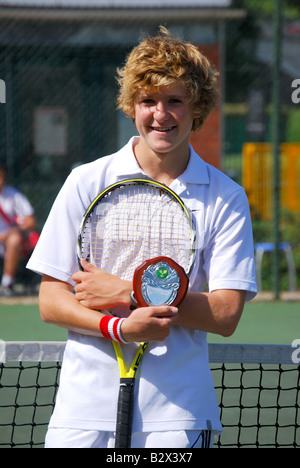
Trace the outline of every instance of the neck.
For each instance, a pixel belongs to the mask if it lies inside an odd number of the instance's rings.
[[[168,186],[184,172],[188,164],[190,155],[189,147],[168,153],[156,153],[148,147],[144,148],[138,142],[133,148],[135,156],[140,166],[146,174],[155,180]]]

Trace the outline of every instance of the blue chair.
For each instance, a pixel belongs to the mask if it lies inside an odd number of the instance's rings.
[[[255,265],[256,269],[257,283],[258,291],[262,291],[262,262],[263,256],[265,252],[269,253],[274,251],[275,247],[274,243],[270,242],[255,243]],[[280,242],[278,248],[285,253],[288,266],[289,284],[289,291],[296,291],[296,273],[294,259],[291,246],[288,242]]]

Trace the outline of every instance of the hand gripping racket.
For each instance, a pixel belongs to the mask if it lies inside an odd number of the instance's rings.
[[[99,194],[91,204],[84,216],[79,233],[77,254],[79,262],[82,257],[97,267],[122,279],[137,282],[146,260],[153,259],[164,260],[169,258],[181,266],[187,276],[191,273],[195,255],[195,232],[192,216],[182,201],[174,192],[164,185],[151,180],[137,179],[130,179],[112,185]],[[123,448],[130,447],[133,407],[134,382],[137,369],[148,344],[141,343],[129,369],[127,369],[119,343],[113,341],[120,372],[120,384],[116,430],[116,448]],[[146,295],[151,299],[154,290],[153,283],[147,270],[146,275]],[[131,312],[129,308],[114,308],[112,314],[127,317]],[[164,269],[160,269],[159,274],[164,279]],[[137,298],[139,305],[144,305],[141,298]]]

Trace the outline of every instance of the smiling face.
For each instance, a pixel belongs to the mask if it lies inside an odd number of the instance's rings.
[[[154,152],[158,154],[169,153],[188,147],[189,138],[193,123],[194,117],[188,94],[185,88],[182,84],[174,84],[174,85],[162,87],[159,90],[151,92],[142,92],[138,93],[135,99],[134,114],[135,124],[142,140],[143,145],[148,147]]]
[[[131,117],[136,113],[136,98],[145,92],[148,94],[154,90],[161,90],[179,83],[183,84],[189,95],[189,100],[194,111],[193,131],[199,130],[212,109],[215,107],[219,94],[217,77],[218,73],[196,46],[178,39],[173,38],[169,31],[160,26],[160,32],[157,36],[147,38],[135,47],[128,56],[124,67],[117,70],[119,87],[118,107],[126,116]]]

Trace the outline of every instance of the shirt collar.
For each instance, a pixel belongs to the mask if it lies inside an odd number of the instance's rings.
[[[183,189],[188,184],[209,184],[209,175],[206,163],[200,158],[191,145],[190,146],[190,157],[189,162],[184,172],[173,183],[181,185]],[[119,151],[121,157],[116,158],[116,172],[118,175],[118,179],[121,180],[127,177],[129,178],[133,177],[140,177],[149,178],[139,165],[134,155],[133,148],[133,143],[135,138],[134,136],[120,152]],[[126,152],[126,158],[123,152],[125,150]]]
[[[208,172],[207,165],[194,150],[192,146],[189,144],[190,150],[190,158],[187,166],[184,172],[180,175],[178,179],[184,183],[199,184],[209,184],[209,176]]]
[[[143,177],[147,176],[139,165],[135,157],[133,150],[133,144],[136,137],[132,137],[129,141],[119,152],[120,156],[115,159],[116,169],[117,178],[120,180],[124,180],[125,178],[138,177]]]

